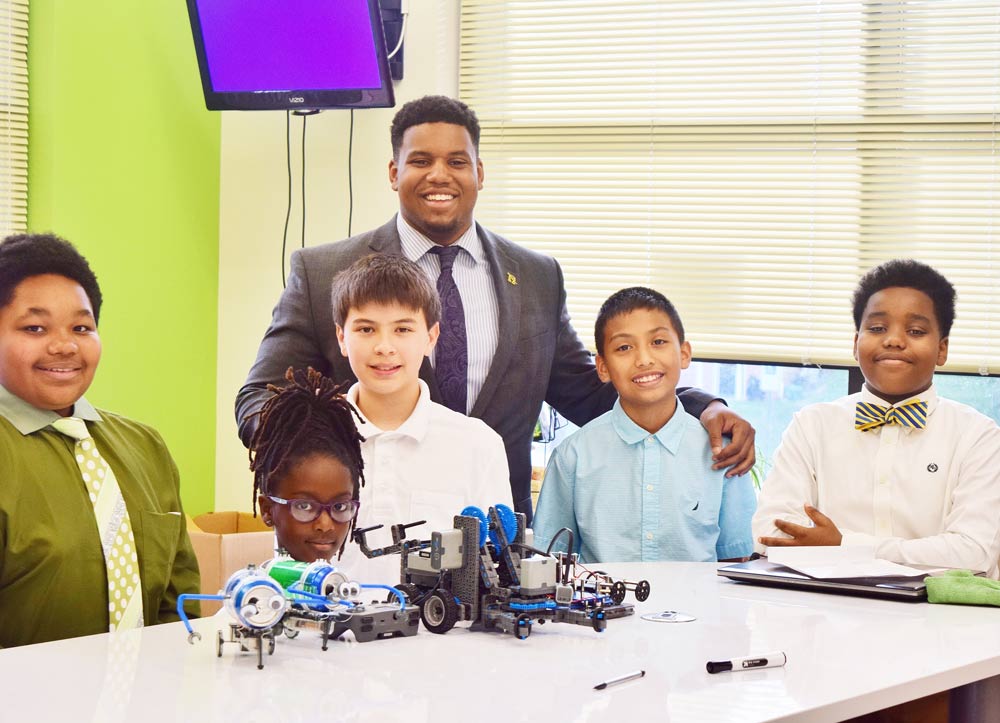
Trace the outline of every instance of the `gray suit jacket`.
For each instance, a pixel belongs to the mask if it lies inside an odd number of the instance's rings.
[[[488,376],[471,412],[500,434],[506,447],[513,499],[517,510],[531,516],[530,481],[530,450],[532,434],[544,400],[575,424],[582,425],[610,409],[617,396],[613,386],[600,382],[592,359],[569,322],[562,272],[554,258],[523,248],[477,225],[477,229],[491,268],[499,306],[498,346]],[[302,249],[293,253],[288,284],[274,310],[271,324],[261,343],[256,360],[235,402],[241,440],[248,445],[257,421],[250,415],[258,410],[269,395],[267,384],[282,385],[286,368],[311,366],[338,381],[356,381],[346,358],[340,354],[331,309],[331,288],[334,275],[369,253],[402,254],[395,218],[379,228],[339,242]],[[697,391],[681,395],[687,412],[698,415],[713,398]],[[430,386],[432,399],[441,400],[431,363],[425,359],[420,375]],[[495,501],[483,500],[484,508]]]

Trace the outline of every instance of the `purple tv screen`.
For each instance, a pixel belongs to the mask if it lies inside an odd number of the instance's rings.
[[[198,64],[207,108],[211,110],[274,110],[317,111],[323,109],[393,107],[394,97],[378,0],[187,0]]]
[[[367,0],[197,0],[197,12],[203,38],[205,58],[212,91],[219,92],[303,91],[336,89],[355,90],[378,88],[383,84],[380,79],[378,50]],[[381,35],[381,27],[374,29]]]

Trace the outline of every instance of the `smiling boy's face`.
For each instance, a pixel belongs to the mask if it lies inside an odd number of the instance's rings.
[[[401,404],[415,403],[419,392],[418,380],[421,363],[431,352],[439,335],[439,323],[428,328],[422,311],[409,308],[398,303],[382,304],[373,302],[349,311],[343,327],[336,327],[341,352],[348,358],[350,365],[360,384],[359,404],[364,412],[366,399],[377,397],[396,400]]]
[[[623,410],[639,424],[651,414],[669,419],[675,404],[676,387],[682,370],[688,367],[691,357],[691,348],[688,342],[681,342],[668,314],[659,310],[640,308],[608,319],[605,327],[603,350],[596,358],[597,371],[603,382],[611,381],[618,393]]]
[[[891,287],[873,294],[868,301],[862,315],[860,327],[855,336],[854,353],[870,391],[892,405],[925,391],[932,384],[934,369],[947,361],[948,339],[942,338],[933,302],[928,295],[915,289],[902,287]]]
[[[27,278],[16,287],[10,303],[0,309],[0,384],[11,393],[34,406],[67,416],[91,384],[101,355],[101,345],[91,304],[84,289],[77,282],[59,275],[45,274]]]

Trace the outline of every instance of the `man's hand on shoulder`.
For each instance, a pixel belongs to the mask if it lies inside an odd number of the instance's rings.
[[[752,468],[755,462],[755,430],[749,422],[741,417],[720,401],[712,401],[701,414],[700,421],[709,434],[714,459],[713,470],[729,468],[725,476],[730,477],[744,474]],[[730,436],[730,441],[724,445],[723,436]]]
[[[803,505],[806,514],[815,525],[811,527],[803,526],[783,520],[776,519],[774,523],[779,530],[791,536],[790,538],[760,537],[759,542],[768,547],[801,546],[839,546],[842,541],[842,534],[832,520],[810,504]]]

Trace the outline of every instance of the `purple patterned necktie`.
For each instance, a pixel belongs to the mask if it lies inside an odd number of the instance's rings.
[[[442,304],[441,328],[435,355],[435,373],[444,406],[463,414],[467,412],[468,357],[466,327],[462,300],[452,274],[452,268],[460,246],[437,246],[429,250],[439,257],[440,273],[437,282],[437,288]]]

